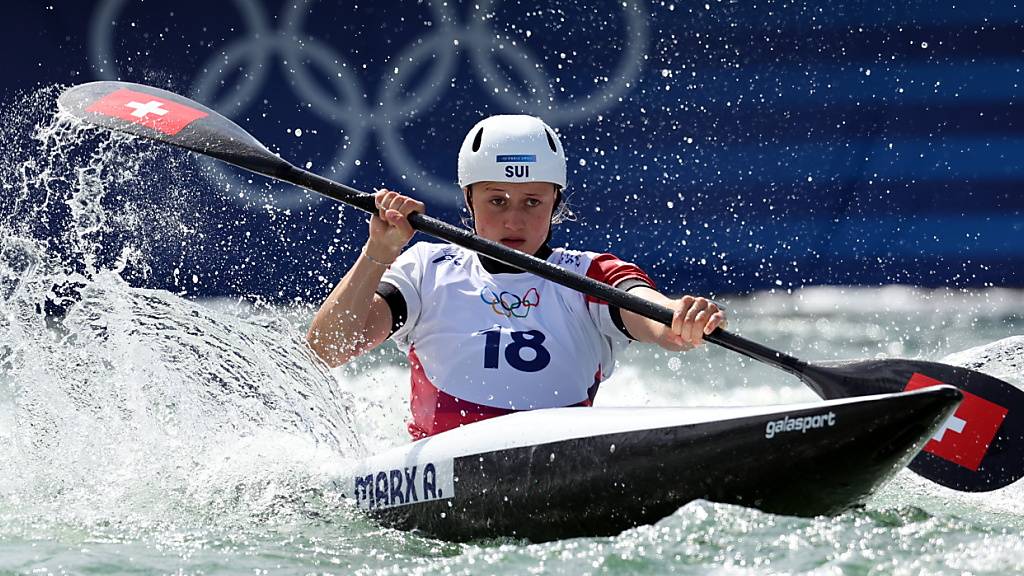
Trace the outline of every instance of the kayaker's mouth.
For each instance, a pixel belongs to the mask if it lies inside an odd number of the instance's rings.
[[[510,248],[518,249],[525,243],[525,239],[520,237],[507,237],[501,239],[500,243]]]

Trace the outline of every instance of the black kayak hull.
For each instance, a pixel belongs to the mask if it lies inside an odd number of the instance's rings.
[[[395,449],[365,462],[348,485],[358,504],[385,525],[448,540],[511,537],[542,541],[581,536],[615,535],[631,527],[653,523],[695,499],[737,504],[779,514],[806,516],[834,514],[858,504],[907,464],[956,407],[962,395],[953,387],[943,386],[924,390],[810,404],[741,409],[567,408],[520,413],[470,425]],[[540,443],[526,437],[516,445],[515,436],[542,436],[545,424],[554,440]]]

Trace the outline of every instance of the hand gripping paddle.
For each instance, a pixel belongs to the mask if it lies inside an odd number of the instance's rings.
[[[866,360],[813,365],[718,328],[706,340],[796,375],[823,399],[895,392],[943,383],[958,387],[966,399],[909,467],[926,478],[953,489],[972,492],[990,491],[1010,484],[1024,476],[1024,391],[993,377],[968,369],[931,362],[898,359]],[[57,100],[60,109],[88,123],[185,148],[279,180],[289,182],[371,213],[376,212],[373,196],[294,166],[272,153],[242,128],[218,113],[187,98],[159,89],[138,84],[104,81],[75,86],[65,91]],[[414,229],[474,251],[670,326],[672,319],[671,310],[534,257],[477,236],[472,233],[423,214],[413,214],[408,218]]]

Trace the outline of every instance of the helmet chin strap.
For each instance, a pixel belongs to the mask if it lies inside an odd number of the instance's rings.
[[[557,184],[553,184],[555,191],[555,199],[549,221],[548,232],[545,240],[545,244],[549,244],[552,238],[553,226],[551,220],[557,212],[562,200],[561,188]],[[475,216],[472,205],[472,183],[464,189],[464,200],[472,218],[475,224]]]

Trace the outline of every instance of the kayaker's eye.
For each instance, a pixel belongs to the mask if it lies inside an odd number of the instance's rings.
[[[490,198],[490,203],[495,206],[503,206],[507,203],[507,199],[503,197],[496,197],[491,199]]]
[[[541,205],[542,203],[543,202],[539,199],[535,198],[528,198],[526,201],[527,206],[530,207],[536,207]]]

